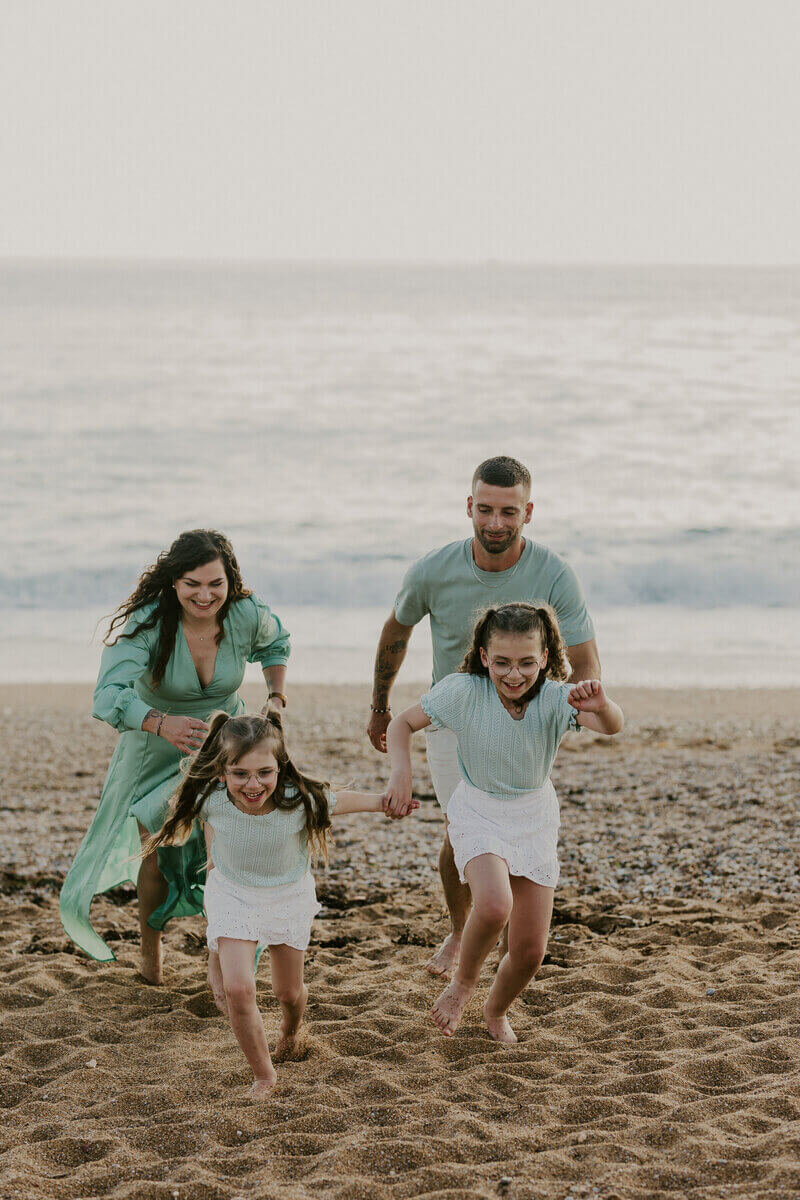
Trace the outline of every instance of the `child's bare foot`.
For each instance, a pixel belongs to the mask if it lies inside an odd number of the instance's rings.
[[[434,1022],[445,1036],[452,1036],[459,1024],[466,1006],[474,991],[474,987],[469,987],[452,980],[440,995],[433,1006],[432,1015]]]
[[[280,1062],[292,1058],[302,1050],[305,1043],[305,1027],[301,1026],[292,1033],[281,1030],[277,1039],[273,1056],[274,1061]]]
[[[260,1100],[265,1099],[274,1088],[277,1082],[277,1073],[273,1070],[271,1075],[261,1078],[256,1078],[251,1086],[249,1093],[251,1099],[256,1100]]]
[[[457,965],[460,953],[461,934],[450,933],[436,952],[425,965],[427,972],[437,976],[449,976]]]
[[[483,1005],[483,1014],[490,1037],[494,1040],[506,1044],[515,1044],[518,1040],[505,1014],[498,1017],[490,1013],[488,1001]]]
[[[218,952],[209,951],[207,978],[217,1009],[224,1015],[228,1016],[228,1009]]]

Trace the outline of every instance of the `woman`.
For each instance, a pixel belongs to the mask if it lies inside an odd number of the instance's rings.
[[[93,715],[122,733],[108,770],[98,809],[66,878],[60,897],[61,920],[68,935],[85,953],[103,962],[116,957],[90,924],[89,915],[92,897],[126,881],[137,882],[142,948],[142,974],[151,984],[162,982],[161,930],[169,918],[202,912],[205,848],[199,831],[182,847],[162,849],[140,861],[141,840],[163,827],[169,797],[179,781],[181,756],[194,752],[204,741],[209,713],[220,709],[237,716],[246,708],[238,693],[247,661],[261,663],[268,689],[267,707],[287,704],[283,691],[290,640],[277,617],[244,587],[236,559],[228,539],[212,529],[183,532],[141,577],[134,592],[117,611],[110,625],[94,697]],[[107,641],[116,627],[124,623],[124,630],[111,642]]]

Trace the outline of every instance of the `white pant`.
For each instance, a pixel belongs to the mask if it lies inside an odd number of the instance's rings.
[[[427,761],[438,803],[446,815],[449,799],[462,779],[458,764],[457,753],[457,735],[449,729],[439,729],[427,728],[425,732]]]

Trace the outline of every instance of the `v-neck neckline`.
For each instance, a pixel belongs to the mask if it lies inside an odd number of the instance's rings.
[[[215,679],[218,661],[222,643],[217,644],[212,674],[207,685],[203,685],[187,639],[182,621],[179,621],[179,625],[184,642],[184,645],[193,667],[199,688],[202,692],[206,692],[211,686]]]

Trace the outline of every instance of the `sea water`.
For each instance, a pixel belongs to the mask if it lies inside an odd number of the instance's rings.
[[[505,453],[519,457],[534,472],[534,520],[526,533],[564,555],[577,570],[593,614],[606,677],[617,683],[724,686],[795,684],[800,666],[800,549],[797,494],[800,407],[800,269],[505,267],[7,262],[0,265],[0,507],[4,548],[0,566],[0,680],[90,680],[101,646],[95,622],[129,595],[141,570],[183,529],[204,526],[223,530],[232,539],[247,583],[274,607],[293,633],[292,679],[313,681],[367,681],[378,635],[408,563],[427,550],[471,533],[465,507],[473,469],[484,457]],[[424,680],[431,666],[427,625],[416,630],[402,678]]]

